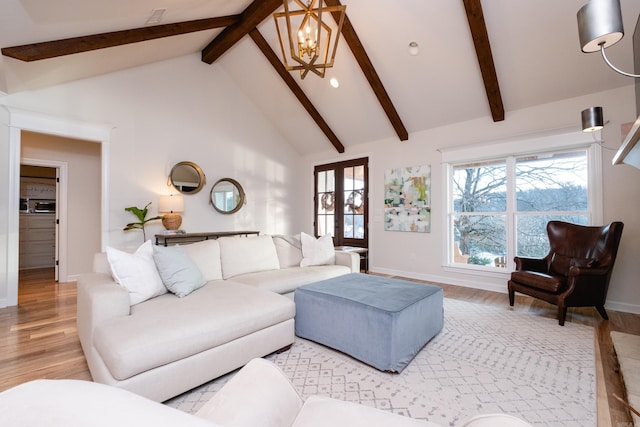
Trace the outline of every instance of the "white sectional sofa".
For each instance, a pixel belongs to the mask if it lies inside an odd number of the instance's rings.
[[[97,382],[122,388],[157,401],[163,401],[242,366],[250,360],[287,347],[293,343],[295,306],[292,300],[282,295],[290,294],[299,286],[320,280],[359,271],[359,259],[356,254],[331,250],[330,258],[317,257],[318,253],[304,253],[298,240],[289,237],[264,235],[256,237],[228,237],[181,246],[164,248],[147,242],[131,255],[111,248],[95,257],[94,272],[81,275],[78,281],[78,334],[93,380]],[[162,283],[147,284],[157,266]],[[196,281],[183,279],[185,270],[200,275]],[[142,283],[157,288],[150,293],[138,287]]]
[[[254,359],[243,368],[193,416],[120,389],[90,382],[74,380],[38,380],[26,383],[0,393],[0,425],[16,427],[177,427],[353,427],[439,427],[434,423],[421,421],[371,407],[319,396],[312,396],[304,400],[279,368],[264,359]],[[532,427],[527,423],[512,416],[501,414],[484,414],[467,421],[461,427]]]

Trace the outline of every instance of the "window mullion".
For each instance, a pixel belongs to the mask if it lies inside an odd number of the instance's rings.
[[[512,156],[506,159],[507,191],[507,201],[506,206],[507,210],[506,215],[506,241],[506,259],[508,269],[513,269],[513,261],[516,251],[516,215],[517,203],[516,196],[517,192],[516,185],[516,158]]]

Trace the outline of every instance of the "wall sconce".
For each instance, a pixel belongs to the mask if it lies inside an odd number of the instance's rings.
[[[166,230],[178,230],[182,222],[182,217],[178,212],[184,212],[184,203],[183,196],[179,195],[170,195],[168,196],[160,196],[158,210],[165,213],[163,216],[162,223]]]
[[[640,79],[640,75],[633,74],[625,72],[615,67],[607,58],[605,52],[605,48],[609,47],[621,40],[624,34],[621,9],[619,0],[592,0],[583,6],[577,14],[578,29],[582,52],[588,53],[600,51],[605,62],[615,71],[626,76]]]
[[[604,124],[602,107],[597,106],[588,108],[582,111],[581,115],[582,119],[582,128],[583,132],[594,132],[603,128]]]

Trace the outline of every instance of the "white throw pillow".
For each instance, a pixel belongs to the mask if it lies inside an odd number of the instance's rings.
[[[186,253],[195,263],[198,267],[206,281],[221,280],[223,277],[220,256],[220,246],[217,240],[213,239],[181,246]]]
[[[181,246],[171,246],[169,247],[153,246],[153,257],[162,281],[169,291],[181,298],[186,296],[195,290],[203,286],[206,282],[196,263],[187,254]]]
[[[134,305],[168,292],[160,277],[153,258],[153,245],[149,239],[133,253],[126,252],[110,247],[106,248],[107,256],[113,277],[122,287],[128,290],[130,299],[130,304]]]
[[[276,270],[280,269],[276,248],[272,238],[270,235],[253,237],[223,237],[218,240],[220,245],[221,255],[222,272],[225,279],[238,275],[268,270]]]
[[[327,234],[316,239],[314,237],[303,232],[301,235],[302,250],[303,258],[300,264],[301,267],[321,265],[330,265],[335,264],[335,249],[333,243],[332,236]]]
[[[299,267],[303,257],[302,252],[302,248],[299,234],[294,236],[274,235],[273,239],[276,249],[280,266],[281,269],[293,267]]]

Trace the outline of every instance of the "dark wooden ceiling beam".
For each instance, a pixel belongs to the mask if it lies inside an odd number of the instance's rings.
[[[276,71],[309,114],[339,153],[344,153],[345,149],[343,145],[335,134],[328,125],[292,76],[286,69],[277,55],[271,48],[260,32],[255,28],[248,33],[252,39],[268,60]]]
[[[398,113],[385,88],[352,25],[348,17],[349,16],[345,16],[342,30],[342,34],[360,67],[397,134],[400,140],[404,141],[408,139],[408,133]],[[329,6],[337,6],[341,4],[339,0],[325,0],[325,4]]]
[[[505,114],[498,81],[490,45],[488,34],[481,4],[481,0],[463,0],[470,29],[487,96],[490,109],[494,122],[500,121],[504,120]]]
[[[2,48],[1,53],[6,56],[29,62],[85,52],[167,37],[229,26],[234,24],[240,19],[239,15],[227,16],[201,19],[176,23],[166,24],[139,28],[64,39]]]
[[[283,0],[254,0],[240,15],[240,20],[233,25],[227,27],[202,50],[202,61],[211,64],[214,62],[241,39],[261,23],[283,4]]]

